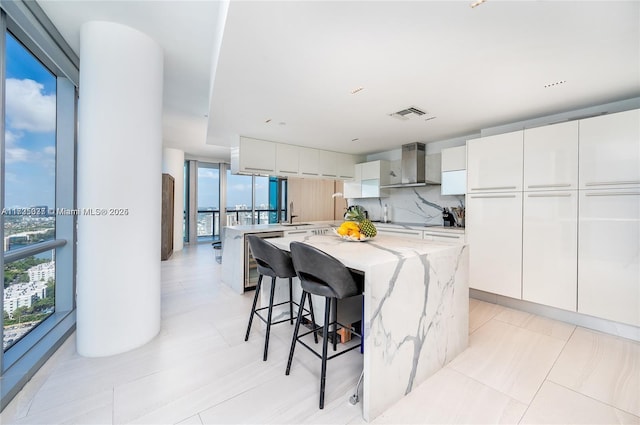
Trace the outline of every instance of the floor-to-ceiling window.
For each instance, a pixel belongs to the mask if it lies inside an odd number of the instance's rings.
[[[219,164],[198,162],[197,183],[197,203],[198,207],[197,224],[197,235],[199,241],[204,241],[219,240],[220,236],[220,178]]]
[[[7,33],[5,39],[5,104],[4,193],[4,249],[5,253],[55,238],[55,212],[56,96],[56,77],[11,34]],[[3,351],[10,347],[55,311],[55,259],[51,250],[4,264],[4,318]]]
[[[3,129],[0,139],[0,186],[2,254],[0,269],[3,277],[2,295],[3,301],[2,331],[3,347],[0,368],[2,373],[1,404],[2,409],[53,351],[72,330],[75,323],[74,305],[75,221],[78,211],[75,207],[75,162],[77,58],[60,37],[45,30],[49,24],[37,4],[17,1],[0,4],[0,56],[1,92],[0,119]]]
[[[228,164],[213,163],[191,160],[186,160],[185,164],[184,207],[183,229],[185,242],[189,242],[189,235],[197,235],[197,242],[216,241],[221,240],[221,230],[224,226],[275,223],[287,219],[287,180],[272,176],[248,175],[231,174]],[[220,206],[226,204],[224,211]]]
[[[228,169],[227,174],[226,194],[227,198],[226,215],[226,225],[232,225],[265,224],[278,222],[278,208],[279,192],[283,186],[277,182],[282,181],[276,177],[253,175],[246,175],[232,174]]]

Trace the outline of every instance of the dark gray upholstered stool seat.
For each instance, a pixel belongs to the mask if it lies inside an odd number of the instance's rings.
[[[244,341],[248,340],[254,316],[256,315],[267,324],[263,360],[267,360],[269,340],[271,325],[281,323],[288,321],[293,325],[293,305],[298,306],[299,312],[298,317],[311,315],[312,324],[315,328],[315,321],[313,315],[313,307],[310,302],[310,308],[303,313],[303,308],[293,301],[292,288],[292,278],[296,276],[296,272],[294,268],[290,254],[281,250],[266,240],[254,235],[247,235],[248,240],[252,254],[257,264],[257,268],[259,275],[254,298],[250,317]],[[276,278],[288,278],[289,288],[289,300],[274,304],[274,298],[276,283]],[[263,276],[267,276],[271,277],[271,289],[269,305],[261,308],[256,308],[257,303],[261,289]],[[289,318],[273,322],[272,317],[273,307],[289,303]],[[259,311],[268,310],[267,318],[263,317]]]
[[[300,324],[302,316],[298,314],[291,345],[286,371],[286,375],[289,375],[295,348],[298,342],[311,351],[322,361],[321,371],[319,408],[323,410],[326,375],[326,364],[328,360],[352,350],[359,349],[361,345],[355,345],[328,357],[327,353],[328,349],[329,330],[332,326],[333,337],[333,348],[336,352],[337,339],[335,335],[338,326],[349,329],[354,334],[361,338],[361,334],[348,327],[337,322],[337,300],[362,294],[362,282],[358,282],[352,273],[343,263],[326,253],[307,244],[299,242],[291,242],[290,249],[294,267],[300,280],[303,291],[300,306],[304,306],[307,297],[311,302],[311,294],[325,297],[325,310],[323,326],[319,327],[313,326],[312,331],[299,335]],[[318,329],[322,329],[323,342],[321,355],[300,339],[311,332],[315,335]]]

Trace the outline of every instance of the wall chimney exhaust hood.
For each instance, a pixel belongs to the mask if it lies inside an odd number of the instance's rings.
[[[436,185],[441,183],[436,179],[426,179],[427,171],[431,175],[435,176],[440,174],[439,165],[439,154],[438,157],[438,162],[433,164],[439,170],[427,170],[426,165],[427,159],[425,154],[426,150],[424,143],[415,142],[403,145],[401,157],[401,183],[397,184],[381,185],[380,188],[393,188],[416,187],[431,185]]]

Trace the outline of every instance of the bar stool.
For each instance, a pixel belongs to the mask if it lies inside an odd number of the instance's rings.
[[[288,321],[293,325],[293,304],[299,307],[298,317],[311,315],[312,326],[315,327],[315,320],[313,314],[313,307],[311,302],[305,314],[302,314],[303,308],[293,301],[292,290],[292,279],[296,274],[290,254],[281,250],[263,238],[253,235],[247,235],[248,240],[252,254],[257,264],[257,268],[259,275],[254,298],[250,317],[244,341],[248,341],[254,315],[256,315],[267,325],[263,358],[263,362],[267,360],[269,340],[271,325],[281,323]],[[289,288],[289,300],[274,304],[274,297],[276,282],[276,278],[288,278]],[[271,289],[269,305],[265,307],[256,308],[257,302],[259,297],[263,276],[267,276],[271,277]],[[289,303],[289,308],[290,318],[273,322],[272,317],[273,307]],[[259,312],[266,309],[269,311],[266,320]]]
[[[300,280],[303,291],[300,305],[304,306],[306,297],[311,301],[311,294],[325,297],[325,310],[323,327],[314,327],[312,331],[299,335],[299,329],[302,316],[299,311],[295,327],[285,375],[289,375],[296,344],[298,342],[311,351],[322,361],[321,371],[319,408],[323,410],[326,375],[326,364],[328,360],[355,349],[359,349],[361,345],[355,345],[329,357],[327,355],[328,347],[329,329],[330,325],[334,331],[333,349],[336,350],[337,337],[335,332],[337,327],[348,328],[337,322],[337,300],[362,294],[362,285],[358,285],[349,269],[340,261],[326,253],[309,245],[299,242],[291,242],[290,247],[294,267]],[[301,338],[322,328],[323,343],[321,356],[301,339]],[[353,334],[362,337],[360,334],[349,328]],[[332,306],[333,304],[333,319],[330,321]]]

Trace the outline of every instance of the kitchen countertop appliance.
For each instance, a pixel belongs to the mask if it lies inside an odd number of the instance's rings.
[[[359,211],[364,214],[365,218],[368,219],[368,212],[360,205],[352,205],[347,208],[347,209],[344,215],[344,219],[348,221],[348,215],[353,212]]]

